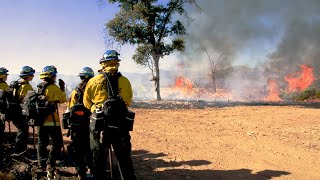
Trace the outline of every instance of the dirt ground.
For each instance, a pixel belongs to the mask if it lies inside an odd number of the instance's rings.
[[[320,179],[320,103],[306,104],[258,104],[232,103],[209,106],[180,105],[176,107],[176,103],[164,104],[153,104],[149,102],[136,104],[130,109],[137,113],[134,128],[131,133],[132,141],[132,153],[136,174],[143,180],[150,180],[157,179],[161,180],[200,179],[223,179],[263,179]],[[66,132],[64,130],[65,143],[69,143],[69,138],[65,138]],[[76,176],[69,176],[61,179],[72,179]],[[62,106],[60,112],[66,107]]]
[[[174,110],[148,109],[133,109],[137,115],[134,129],[132,133],[133,153],[136,170],[141,179],[221,179],[291,179],[320,179],[320,114],[319,103],[310,106],[300,105],[289,106],[283,105],[232,105],[199,109],[178,109]]]

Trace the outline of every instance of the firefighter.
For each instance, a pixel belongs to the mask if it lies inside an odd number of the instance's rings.
[[[8,74],[9,71],[6,68],[2,67],[0,69],[0,89],[2,92],[0,93],[4,93],[5,89],[6,91],[8,87],[8,84],[6,82]],[[0,147],[2,147],[3,140],[4,136],[5,124],[5,116],[4,112],[3,112],[5,107],[1,107],[0,110],[0,144],[1,142]]]
[[[37,153],[38,159],[39,165],[38,163],[40,169],[44,169],[46,166],[47,175],[48,179],[52,179],[58,176],[58,172],[56,168],[56,160],[58,157],[63,146],[63,141],[62,134],[58,112],[57,105],[56,107],[56,111],[52,114],[45,117],[42,125],[37,127],[38,137],[38,146]],[[45,66],[40,74],[40,79],[45,83],[50,83],[45,89],[44,94],[48,101],[56,104],[66,102],[65,85],[64,81],[59,78],[59,86],[55,85],[56,80],[57,70],[54,66]],[[52,147],[48,154],[47,147],[49,144],[49,136],[52,141]]]
[[[16,112],[10,112],[16,114],[12,120],[13,124],[17,127],[17,131],[16,142],[13,156],[18,156],[23,154],[27,149],[28,133],[29,127],[27,122],[27,118],[20,113]],[[32,67],[28,66],[23,66],[21,71],[19,75],[21,79],[18,81],[20,85],[19,89],[18,90],[15,94],[16,97],[17,95],[17,103],[19,106],[19,112],[21,112],[19,103],[20,104],[23,99],[26,95],[28,91],[33,91],[33,87],[28,83],[33,80],[34,75],[35,71]]]
[[[90,148],[89,131],[89,123],[90,111],[87,109],[86,113],[75,115],[74,117],[70,117],[70,120],[77,118],[76,122],[70,122],[69,129],[71,136],[72,142],[68,145],[67,150],[68,148],[68,153],[72,161],[74,162],[76,170],[78,174],[78,178],[81,180],[86,178],[86,170],[87,172],[86,165],[90,168],[92,164],[91,160],[92,160]],[[94,75],[93,70],[89,67],[85,67],[80,71],[79,76],[81,81],[78,85],[72,92],[69,100],[67,112],[68,111],[73,108],[74,110],[78,107],[79,108],[83,108],[83,94],[86,86],[88,82]],[[75,114],[76,112],[71,111]]]
[[[106,149],[112,145],[113,148],[121,169],[122,175],[125,180],[130,179],[135,179],[133,164],[131,157],[131,138],[129,132],[129,130],[120,128],[114,129],[105,127],[102,131],[90,128],[90,146],[93,156],[93,162],[92,173],[94,179],[102,179],[106,177],[105,171],[106,169],[106,164],[105,160],[107,156]],[[122,98],[127,106],[130,106],[132,99],[132,90],[130,82],[127,78],[121,75],[118,71],[120,61],[118,52],[114,50],[108,50],[103,54],[103,58],[99,62],[102,67],[99,74],[89,80],[84,93],[84,105],[93,113],[91,117],[90,122],[94,121],[94,114],[100,109],[102,105],[108,98],[107,81],[103,73],[107,73],[110,78],[117,79],[118,85],[115,90]],[[99,141],[101,136],[101,142]]]

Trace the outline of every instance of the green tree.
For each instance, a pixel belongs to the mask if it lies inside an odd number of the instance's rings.
[[[111,3],[118,3],[120,9],[113,19],[106,23],[106,28],[108,36],[121,45],[127,44],[138,45],[132,58],[138,64],[150,68],[152,74],[152,78],[151,80],[155,82],[155,89],[157,96],[156,95],[157,100],[161,100],[160,89],[160,77],[159,60],[175,51],[183,51],[185,48],[184,44],[185,42],[182,36],[186,34],[186,28],[180,20],[173,20],[173,16],[178,15],[185,15],[186,20],[190,20],[185,10],[185,5],[190,4],[196,4],[195,0],[169,0],[165,3],[158,2],[158,0],[107,0]]]

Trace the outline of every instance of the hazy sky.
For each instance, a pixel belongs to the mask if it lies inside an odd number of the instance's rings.
[[[210,50],[220,50],[224,52],[230,52],[233,64],[245,64],[254,65],[263,61],[270,60],[268,54],[273,54],[272,58],[282,62],[286,65],[291,61],[294,67],[308,59],[307,63],[314,65],[318,60],[312,57],[318,57],[318,45],[320,41],[318,33],[320,28],[319,0],[296,1],[284,0],[280,3],[276,0],[263,1],[247,0],[238,1],[234,0],[201,0],[199,4],[202,8],[202,12],[187,10],[196,20],[193,25],[186,28],[190,31],[186,45],[191,53],[197,55],[190,58],[189,63],[202,64],[207,68],[207,64],[199,62],[201,58],[207,63],[206,54],[202,52],[195,52],[195,48],[191,44],[202,44]],[[92,67],[95,71],[100,68],[98,62],[107,48],[104,42],[104,24],[113,17],[118,10],[118,6],[107,4],[100,5],[98,0],[30,0],[26,1],[12,0],[0,0],[0,65],[8,68],[11,73],[18,73],[22,66],[27,65],[34,67],[39,72],[44,66],[53,64],[58,67],[58,72],[62,74],[75,75],[85,66]],[[142,70],[131,59],[135,49],[129,45],[121,48],[121,61],[120,72],[149,72],[147,68]],[[173,54],[165,57],[160,62],[160,69],[174,68],[179,61],[186,61],[187,58]],[[197,56],[201,53],[205,56]],[[310,45],[305,48],[305,44]],[[310,57],[305,57],[307,53]]]
[[[103,5],[99,5],[98,1],[90,0],[30,0],[26,1],[12,0],[8,1],[4,0],[0,0],[0,21],[1,25],[0,32],[0,67],[3,66],[9,69],[10,73],[19,73],[21,66],[28,65],[40,71],[44,66],[53,64],[58,68],[58,72],[62,74],[76,75],[82,67],[87,66],[92,67],[95,71],[100,68],[98,62],[106,48],[104,41],[104,25],[106,21],[113,18],[115,12],[117,12],[117,6],[108,4]],[[126,47],[121,49],[121,56],[122,60],[120,70],[124,72],[136,72],[141,70],[137,66],[131,59],[132,53],[135,51],[131,48]]]

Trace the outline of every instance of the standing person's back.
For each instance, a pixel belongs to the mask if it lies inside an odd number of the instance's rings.
[[[50,179],[57,175],[56,167],[56,161],[60,153],[63,143],[62,133],[60,125],[60,121],[57,107],[58,103],[62,103],[66,102],[66,99],[64,83],[60,83],[60,88],[55,84],[57,71],[54,66],[45,66],[40,74],[40,78],[43,82],[45,84],[44,95],[49,102],[56,105],[55,112],[52,113],[44,117],[42,125],[38,126],[38,147],[37,151],[38,155],[39,167],[42,168],[46,167],[47,175]],[[48,154],[47,147],[49,144],[49,136],[52,141],[52,146]]]
[[[6,82],[8,74],[9,71],[6,68],[2,67],[0,69],[0,89],[3,97],[4,95],[4,91],[8,88],[8,84]],[[3,142],[2,142],[4,137],[5,123],[5,112],[3,112],[5,108],[5,105],[1,105],[2,107],[0,109],[0,148],[2,148]],[[3,101],[2,103],[4,103]]]
[[[67,111],[69,124],[69,130],[68,134],[70,134],[72,142],[67,146],[69,156],[74,163],[76,170],[78,174],[78,178],[81,180],[86,178],[86,165],[91,168],[92,164],[91,160],[92,160],[90,148],[89,131],[89,120],[91,112],[83,106],[83,96],[85,88],[88,82],[94,75],[94,73],[92,69],[88,67],[84,67],[79,74],[81,81],[78,85],[75,90],[72,91],[68,105]]]
[[[132,100],[132,91],[130,81],[119,73],[118,70],[120,60],[117,52],[113,50],[108,50],[100,61],[102,68],[100,74],[90,79],[86,87],[84,95],[84,104],[93,114],[90,121],[95,122],[95,114],[100,110],[103,103],[108,99],[108,95],[112,91],[114,95],[119,95],[127,106],[129,106]],[[100,143],[100,131],[91,127],[90,136],[90,146],[93,153],[93,172],[94,179],[103,179],[105,176],[106,164],[105,160],[107,156],[106,149],[112,145],[118,160],[123,177],[125,180],[130,179],[135,179],[134,171],[131,156],[131,137],[128,129],[124,127],[113,128],[105,124],[103,128],[102,139]],[[115,121],[120,121],[120,119],[112,119]],[[106,116],[103,121],[106,122]],[[107,88],[111,86],[111,90]],[[106,78],[107,75],[108,81]]]
[[[17,91],[16,91],[14,96],[16,96],[17,110],[19,112],[9,112],[16,115],[12,116],[12,121],[17,128],[17,132],[15,148],[13,156],[14,155],[20,155],[25,152],[26,152],[27,148],[27,143],[29,132],[28,133],[29,128],[26,117],[22,115],[20,104],[23,99],[26,95],[28,91],[33,91],[33,87],[28,83],[33,80],[34,75],[35,71],[32,67],[28,66],[23,66],[19,76],[20,76],[21,79],[17,82],[19,85]]]

